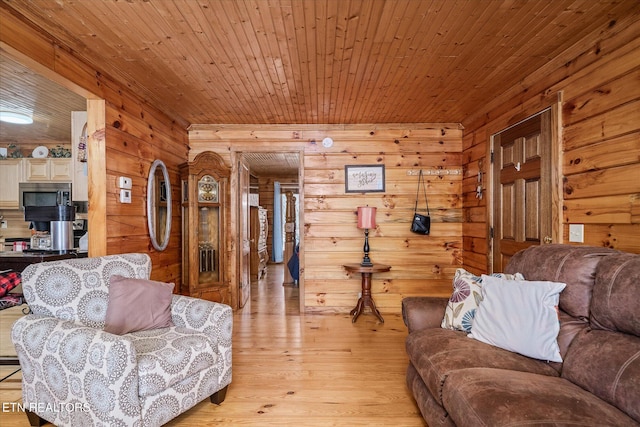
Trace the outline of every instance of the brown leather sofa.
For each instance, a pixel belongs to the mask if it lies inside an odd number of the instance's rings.
[[[403,300],[403,317],[409,331],[405,346],[410,360],[407,375],[407,383],[424,418],[430,427],[443,426],[616,426],[640,426],[640,255],[587,246],[545,245],[528,248],[514,255],[505,269],[507,273],[521,272],[527,280],[547,280],[568,284],[560,295],[559,309],[561,325],[558,340],[563,363],[554,363],[530,358],[466,337],[467,333],[440,328],[447,302],[446,298],[408,297]]]

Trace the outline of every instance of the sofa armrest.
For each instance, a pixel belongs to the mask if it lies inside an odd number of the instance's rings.
[[[133,425],[140,420],[141,407],[137,392],[138,376],[135,347],[129,338],[108,333],[100,329],[83,326],[77,323],[43,315],[30,314],[19,318],[12,326],[11,335],[22,370],[22,398],[26,409],[57,425],[74,424],[68,417],[78,413],[107,425],[114,414],[128,425]],[[69,413],[58,409],[73,407],[77,412]],[[84,394],[84,398],[80,404],[77,396]],[[126,411],[121,410],[126,406]]]
[[[230,381],[231,374],[233,311],[229,305],[186,296],[178,295],[174,295],[171,308],[172,320],[175,326],[182,327],[198,331],[207,334],[210,338],[213,346],[217,349],[219,356],[224,362],[223,368],[220,373],[220,378],[226,378]]]
[[[445,297],[407,297],[402,300],[402,312],[404,323],[408,327],[409,333],[423,329],[430,328],[440,327],[445,311],[449,299]]]

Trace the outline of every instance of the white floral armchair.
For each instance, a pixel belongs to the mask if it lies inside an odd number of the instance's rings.
[[[160,426],[208,397],[218,405],[224,398],[232,375],[232,309],[226,305],[178,295],[172,297],[171,315],[174,327],[115,335],[103,331],[108,300],[109,278],[115,274],[127,277],[149,279],[151,267],[150,257],[145,254],[124,254],[92,258],[48,262],[30,265],[22,274],[24,296],[32,312],[15,322],[12,328],[12,338],[21,365],[23,402],[32,425],[38,425],[42,418],[56,425],[81,426]]]

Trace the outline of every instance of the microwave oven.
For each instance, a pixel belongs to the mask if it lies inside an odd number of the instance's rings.
[[[20,207],[23,211],[25,206],[72,206],[72,184],[64,182],[49,182],[47,183],[19,183],[19,197]]]

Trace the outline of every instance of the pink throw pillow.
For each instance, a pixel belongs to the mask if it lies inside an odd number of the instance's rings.
[[[166,283],[142,279],[129,278],[118,275],[110,276],[109,295],[104,331],[119,335],[137,331],[169,327],[174,325],[171,318],[171,305],[173,293],[174,283]]]

